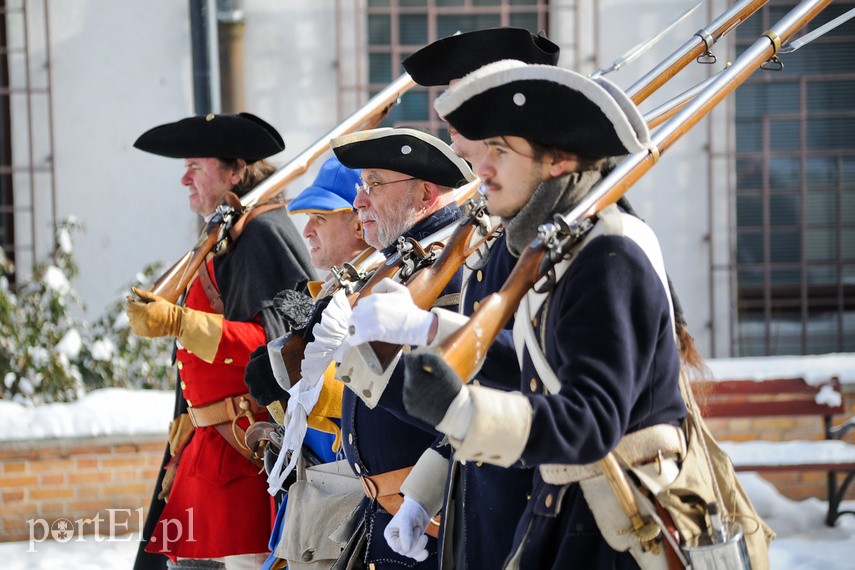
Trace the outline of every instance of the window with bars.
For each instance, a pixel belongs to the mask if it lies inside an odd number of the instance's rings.
[[[808,354],[855,350],[855,94],[855,30],[850,21],[789,55],[782,56],[783,70],[757,72],[735,92],[736,238],[737,331],[734,340],[734,355],[745,356]],[[774,1],[736,29],[738,49],[744,49],[795,5],[793,1]],[[848,0],[833,3],[804,30],[809,32],[854,7],[855,2]]]
[[[400,62],[406,57],[431,42],[456,33],[501,26],[521,27],[533,32],[547,31],[547,0],[368,0],[366,8],[367,16],[367,52],[369,91],[373,96],[403,72]],[[448,141],[447,131],[433,109],[433,101],[445,88],[425,88],[417,86],[403,96],[401,101],[384,121],[383,126],[402,125],[425,129]]]

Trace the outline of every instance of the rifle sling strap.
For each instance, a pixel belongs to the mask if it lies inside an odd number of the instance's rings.
[[[209,271],[207,263],[201,264],[197,273],[202,288],[209,300],[211,309],[218,314],[224,314],[224,305],[218,289]],[[233,225],[229,232],[232,243],[236,242],[248,222],[255,217],[263,213],[285,206],[283,202],[273,203],[268,202],[254,206],[241,215],[237,222]]]

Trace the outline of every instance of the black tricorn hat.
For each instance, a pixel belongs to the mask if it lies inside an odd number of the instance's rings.
[[[258,117],[249,113],[237,114],[212,114],[189,117],[178,121],[157,126],[145,132],[135,141],[133,146],[141,150],[162,156],[174,158],[193,158],[208,157],[230,159],[243,159],[250,163],[263,159],[284,150],[285,144],[281,136],[276,129]]]
[[[420,49],[402,61],[402,65],[417,84],[424,86],[448,85],[452,80],[459,79],[485,65],[505,59],[512,59],[532,64],[556,65],[559,58],[560,47],[543,36],[521,28],[504,27],[486,29],[457,34],[437,40]]]
[[[380,128],[349,134],[333,139],[331,145],[333,151],[342,164],[351,169],[381,169],[397,172],[444,187],[455,188],[464,183],[473,181],[476,177],[466,161],[457,156],[448,144],[427,133],[410,128]]]
[[[646,123],[634,103],[617,86],[603,78],[592,79],[572,71],[547,65],[527,65],[517,61],[506,60],[483,67],[452,86],[435,101],[435,110],[465,137],[471,140],[480,140],[497,136],[518,136],[543,145],[590,157],[618,156],[647,149],[650,145],[650,136]]]

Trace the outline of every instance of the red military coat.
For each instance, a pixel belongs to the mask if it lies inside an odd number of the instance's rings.
[[[164,554],[172,558],[216,558],[235,555],[267,552],[273,514],[272,498],[267,492],[266,479],[253,464],[232,447],[213,426],[196,428],[180,459],[174,484],[167,503],[146,548],[148,552]],[[202,406],[246,393],[244,370],[252,350],[266,342],[263,327],[257,322],[241,322],[224,320],[222,337],[213,363],[207,363],[179,345],[176,358],[182,390],[189,406]],[[209,301],[197,279],[191,286],[186,297],[186,307],[212,313]],[[241,420],[242,427],[246,429],[247,421]]]

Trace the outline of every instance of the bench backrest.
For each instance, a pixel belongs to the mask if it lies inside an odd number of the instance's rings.
[[[693,389],[704,416],[710,418],[716,417],[727,418],[763,416],[800,415],[829,416],[845,413],[846,409],[842,396],[839,379],[834,376],[829,383],[835,391],[841,395],[841,403],[837,406],[832,406],[822,403],[817,403],[816,396],[822,387],[808,384],[803,378],[788,378],[757,381],[749,380],[723,381],[692,381]]]

